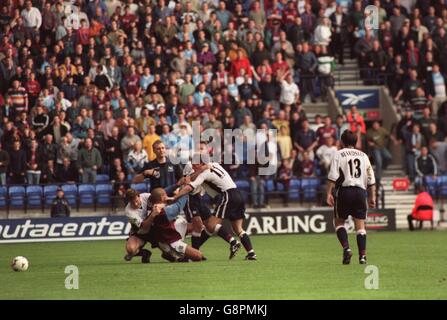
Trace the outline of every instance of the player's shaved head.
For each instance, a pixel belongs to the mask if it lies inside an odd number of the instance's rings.
[[[350,130],[345,130],[342,135],[341,138],[342,142],[345,147],[355,147],[357,143],[357,135]]]
[[[162,188],[156,188],[152,190],[151,191],[151,203],[156,204],[165,202],[167,197],[166,191]]]

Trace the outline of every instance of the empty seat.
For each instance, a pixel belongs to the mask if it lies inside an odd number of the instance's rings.
[[[78,189],[79,199],[79,204],[83,206],[89,206],[94,205],[95,201],[95,186],[91,184],[80,184]]]
[[[238,180],[236,180],[235,183],[238,189],[248,192],[250,191],[250,184],[248,180],[244,180],[240,179]]]
[[[66,185],[62,185],[62,189],[64,192],[65,197],[67,200],[70,206],[75,206],[77,205],[78,189],[76,185],[72,184],[64,184]]]
[[[45,204],[46,206],[50,206],[56,196],[57,191],[58,187],[57,185],[47,185],[43,187],[43,193]]]
[[[2,186],[0,186],[0,208],[5,208],[7,205],[7,191],[6,187]]]
[[[25,193],[26,195],[25,188],[22,186],[11,186],[8,191],[10,202],[10,206],[16,208],[20,207],[24,207],[25,201]]]
[[[438,177],[439,185],[439,195],[442,197],[447,197],[447,174],[446,176],[442,176]]]
[[[97,185],[96,186],[96,195],[97,203],[101,205],[110,205],[111,203],[111,197],[113,189],[111,184],[99,184]]]
[[[289,189],[289,200],[296,201],[300,200],[300,195],[301,183],[299,179],[293,178],[292,180],[291,178]]]
[[[434,180],[432,176],[425,176],[424,179],[424,183],[428,193],[433,197],[437,197],[438,195],[438,191],[441,184],[442,178],[443,177],[438,177],[435,179]]]
[[[273,180],[270,180],[270,179],[266,181],[266,192],[271,192],[275,191],[275,188]]]
[[[313,201],[317,200],[320,184],[320,180],[317,178],[303,178],[301,181],[301,187],[303,194],[303,199],[306,201]]]
[[[96,177],[96,183],[99,184],[105,184],[110,182],[110,178],[108,174],[98,174]]]
[[[131,184],[131,188],[132,188],[139,192],[140,193],[144,193],[148,192],[148,188],[146,183],[140,183],[136,184]]]
[[[42,197],[43,193],[42,188],[40,185],[28,185],[26,189],[27,202],[28,206],[33,207],[40,207],[42,204]]]

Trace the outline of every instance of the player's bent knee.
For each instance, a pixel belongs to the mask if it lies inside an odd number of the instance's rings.
[[[137,254],[139,250],[141,245],[137,238],[130,237],[126,243],[126,250],[128,253],[129,254],[133,255]]]

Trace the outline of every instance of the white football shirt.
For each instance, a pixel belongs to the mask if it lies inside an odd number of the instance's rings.
[[[212,197],[214,197],[221,193],[230,189],[236,188],[236,185],[231,177],[225,169],[219,164],[215,162],[211,162],[211,168],[206,170],[199,175],[195,180],[190,183],[190,185],[194,190],[202,185],[207,193]]]
[[[334,155],[331,162],[330,170],[328,175],[328,179],[336,183],[336,187],[359,187],[365,190],[369,187],[375,184],[375,179],[374,172],[368,157],[364,152],[356,149],[346,148],[337,151]]]
[[[141,205],[139,209],[134,209],[132,208],[130,203],[127,204],[125,208],[125,212],[129,222],[132,225],[138,228],[140,228],[141,225],[148,215],[148,208],[150,205],[149,199],[150,197],[150,193],[141,193],[140,196],[141,201]]]

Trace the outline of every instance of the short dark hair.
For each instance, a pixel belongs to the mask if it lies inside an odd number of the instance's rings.
[[[139,197],[139,192],[134,189],[130,188],[126,191],[126,199],[127,201],[131,201],[137,197],[138,195]]]
[[[346,147],[351,146],[355,146],[357,143],[357,135],[350,130],[348,129],[344,131],[341,137],[341,140],[344,146]]]

